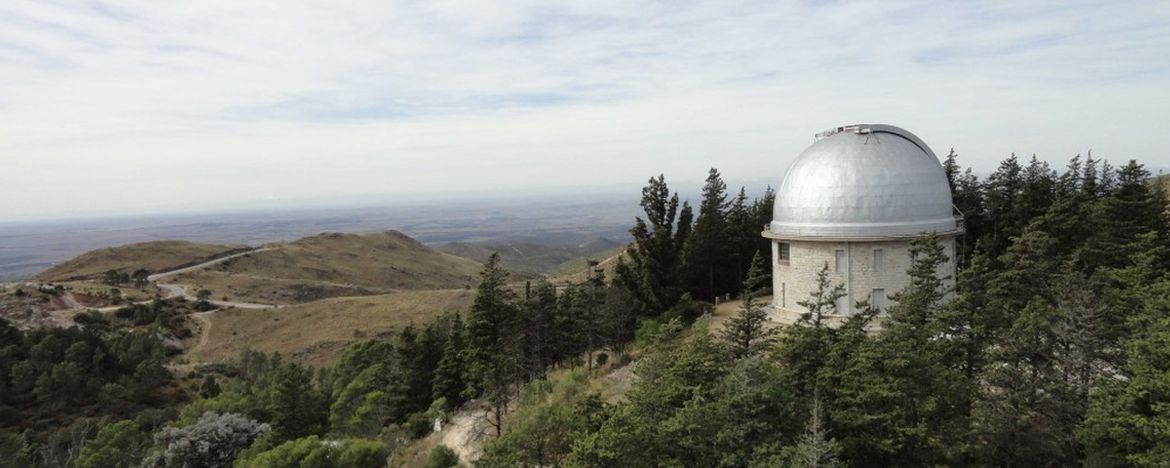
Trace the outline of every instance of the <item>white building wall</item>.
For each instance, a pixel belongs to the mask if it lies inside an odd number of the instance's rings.
[[[911,265],[909,255],[909,240],[901,240],[870,242],[849,242],[793,240],[773,240],[772,256],[774,320],[787,324],[795,322],[808,309],[798,305],[798,301],[808,301],[817,288],[817,274],[828,264],[830,283],[844,285],[847,293],[847,311],[843,314],[831,316],[830,323],[839,323],[856,311],[854,305],[859,301],[870,299],[874,289],[883,289],[886,296],[885,307],[889,308],[895,302],[888,298],[908,285],[910,279],[907,271]],[[939,277],[951,277],[952,285],[955,272],[955,241],[953,237],[939,239],[949,260],[939,267]],[[847,259],[841,272],[835,270],[835,258],[837,249],[844,250]],[[779,242],[789,243],[790,259],[785,263],[779,260]],[[879,272],[874,265],[874,249],[882,249],[882,264]]]

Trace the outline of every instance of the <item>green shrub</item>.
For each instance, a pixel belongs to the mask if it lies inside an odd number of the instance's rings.
[[[458,455],[450,448],[444,445],[438,445],[431,451],[427,461],[426,468],[448,468],[458,466],[460,462]]]

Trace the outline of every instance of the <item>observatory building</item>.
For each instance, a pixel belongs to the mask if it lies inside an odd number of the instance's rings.
[[[884,312],[892,303],[891,296],[909,284],[909,241],[925,233],[937,232],[949,261],[940,267],[939,276],[955,276],[956,237],[963,232],[961,216],[955,216],[949,184],[940,162],[928,146],[911,132],[891,125],[861,124],[834,128],[816,135],[815,143],[801,153],[789,167],[777,192],[772,221],[762,235],[772,240],[773,288],[773,320],[786,324],[795,322],[807,309],[799,304],[817,290],[817,274],[827,265],[831,283],[844,285],[846,296],[838,300],[834,312],[828,317],[829,325],[839,324],[854,312],[854,304],[863,299]]]

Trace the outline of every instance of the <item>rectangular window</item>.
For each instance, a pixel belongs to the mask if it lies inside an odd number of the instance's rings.
[[[786,308],[786,283],[781,283],[781,305]]]
[[[884,253],[882,249],[873,249],[873,271],[878,272],[883,271],[884,265]]]
[[[835,308],[835,313],[841,315],[848,314],[848,296],[846,295],[840,297],[836,299]]]
[[[791,252],[790,251],[790,244],[785,242],[777,242],[778,250],[778,263],[782,265],[788,265],[790,261]]]
[[[841,249],[837,249],[835,252],[835,264],[834,271],[838,273],[843,272],[846,267],[846,255],[845,250]]]
[[[885,301],[886,297],[884,289],[873,289],[870,302],[874,310],[876,310],[880,312],[884,312],[885,308]]]

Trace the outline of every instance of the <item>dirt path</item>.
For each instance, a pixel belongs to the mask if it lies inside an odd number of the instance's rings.
[[[187,352],[188,355],[196,353],[207,345],[211,333],[212,323],[210,316],[214,314],[215,310],[196,313],[190,315],[193,319],[199,321],[202,325],[199,339],[195,346],[191,347]]]
[[[62,301],[68,308],[73,309],[80,309],[84,306],[78,301],[76,299],[72,293],[68,291],[59,296]]]
[[[441,443],[452,449],[464,463],[470,464],[479,458],[482,453],[482,440],[486,431],[486,423],[483,418],[482,410],[468,409],[459,412],[453,415],[445,427],[441,439]]]
[[[185,285],[179,284],[157,283],[157,287],[165,291],[164,299],[181,297],[190,301],[198,301],[198,298],[187,293]],[[220,308],[226,308],[233,307],[247,309],[260,309],[277,308],[282,306],[269,304],[208,300],[208,302]]]
[[[196,297],[188,294],[184,285],[158,282],[160,279],[204,268],[236,258],[254,253],[275,249],[275,247],[262,247],[205,262],[180,269],[149,275],[148,280],[163,291],[163,299],[171,299],[181,297],[191,301],[198,301]],[[127,304],[97,308],[86,307],[77,300],[70,291],[59,296],[64,305],[69,309],[73,310],[92,309],[101,312],[112,312],[126,306]],[[235,307],[249,309],[263,309],[281,307],[276,305],[254,303],[223,301],[207,301],[220,308]],[[136,302],[132,304],[148,304],[154,299]]]

